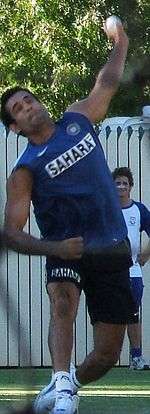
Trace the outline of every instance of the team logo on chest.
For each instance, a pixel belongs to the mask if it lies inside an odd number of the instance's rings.
[[[136,222],[136,217],[132,216],[130,216],[129,223],[130,225],[134,225]]]
[[[96,144],[91,134],[89,132],[85,137],[74,146],[53,160],[45,166],[47,173],[51,176],[49,177],[54,178],[62,173],[66,170],[71,167],[89,154],[96,146]]]
[[[68,135],[70,135],[74,136],[79,134],[81,128],[80,127],[77,123],[72,123],[68,125],[66,130]]]

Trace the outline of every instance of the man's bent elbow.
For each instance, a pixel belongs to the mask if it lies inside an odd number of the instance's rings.
[[[6,226],[4,226],[2,233],[3,243],[6,248],[15,249],[17,238],[18,231],[15,228],[15,230]]]

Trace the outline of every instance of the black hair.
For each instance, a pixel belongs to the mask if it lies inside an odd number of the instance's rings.
[[[133,175],[130,169],[131,168],[125,167],[119,167],[121,168],[117,168],[112,172],[112,176],[115,181],[117,177],[121,177],[124,176],[128,178],[129,183],[130,187],[133,187],[134,185]]]
[[[38,99],[29,89],[18,86],[16,86],[8,89],[2,94],[1,99],[1,111],[0,113],[1,119],[4,125],[8,128],[9,128],[10,124],[14,122],[16,122],[15,121],[9,112],[6,107],[8,101],[12,96],[18,92],[23,91],[27,92],[38,100]]]

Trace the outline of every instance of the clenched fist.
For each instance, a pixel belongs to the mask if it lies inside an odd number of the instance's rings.
[[[81,258],[83,254],[84,248],[83,238],[81,237],[74,237],[76,238],[71,238],[63,240],[59,242],[56,242],[56,247],[55,256],[56,256],[64,260],[76,260]]]
[[[114,29],[113,31],[109,31],[107,28],[107,20],[106,20],[103,25],[103,29],[106,34],[108,38],[116,43],[121,42],[129,44],[127,43],[129,42],[128,37],[121,22],[115,25],[114,24]]]

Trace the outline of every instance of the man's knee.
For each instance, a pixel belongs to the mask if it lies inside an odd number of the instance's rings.
[[[61,283],[60,287],[56,288],[56,289],[49,293],[50,302],[51,306],[51,313],[52,317],[56,317],[62,319],[66,318],[70,319],[74,319],[76,315],[76,311],[78,303],[77,299],[76,302],[73,297],[73,295],[70,289],[67,289],[67,287],[64,288]]]
[[[99,322],[94,328],[94,353],[96,360],[97,364],[100,365],[112,367],[116,364],[120,356],[121,351],[124,337],[125,330],[125,326],[124,325],[120,325],[106,324]]]
[[[109,369],[113,367],[118,361],[120,355],[120,351],[119,349],[111,350],[110,349],[102,352],[94,351],[93,354],[93,363],[97,368],[101,370],[102,366],[107,368]]]

